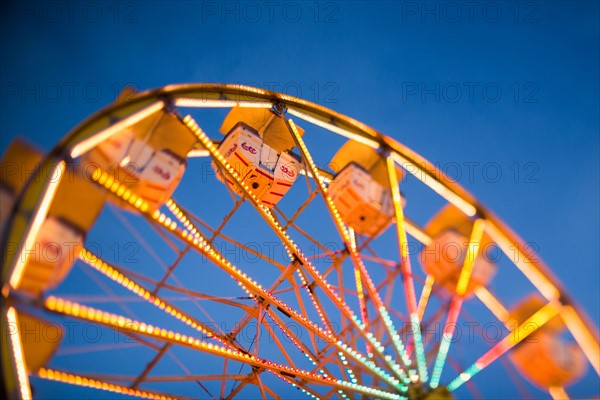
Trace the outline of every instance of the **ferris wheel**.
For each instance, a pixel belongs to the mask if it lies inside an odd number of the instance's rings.
[[[416,152],[360,122],[319,105],[284,94],[233,84],[175,85],[139,93],[126,89],[115,103],[86,119],[45,155],[24,141],[15,140],[3,154],[0,193],[2,244],[2,383],[8,398],[84,397],[197,398],[319,398],[439,399],[490,397],[487,381],[501,382],[513,398],[537,397],[568,398],[571,385],[586,396],[597,396],[600,361],[598,331],[531,248],[495,215]]]

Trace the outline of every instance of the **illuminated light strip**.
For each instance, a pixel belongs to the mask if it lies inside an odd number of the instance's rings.
[[[314,179],[314,177],[310,171],[306,171],[303,169],[299,169],[299,171],[298,171],[300,175],[308,175],[309,177]],[[320,177],[322,181],[329,184],[331,182],[332,178],[326,177],[321,174],[320,173]]]
[[[536,326],[540,328],[547,322],[558,314],[561,310],[560,302],[556,301],[547,304],[540,309],[524,322],[518,326],[516,330],[512,332],[501,341],[496,344],[449,384],[446,389],[453,391],[472,378],[476,374],[485,368],[490,364],[537,330],[531,330],[531,326]]]
[[[400,254],[403,278],[406,295],[409,314],[416,315],[418,310],[409,252],[408,247],[408,243],[404,226],[404,216],[401,197],[398,187],[398,181],[394,161],[391,157],[387,157],[386,161],[389,181],[396,218],[396,222],[398,246]]]
[[[368,322],[369,322],[367,309],[361,277],[359,269],[355,265],[354,270],[354,275],[358,296],[360,311],[361,319],[364,327],[367,329],[369,328]],[[354,231],[351,227],[348,227],[348,232],[350,240],[350,246],[356,251],[357,246],[356,243],[356,237]],[[366,344],[366,350],[369,355],[373,354],[371,346],[368,341]]]
[[[410,173],[441,196],[461,210],[468,216],[474,216],[476,213],[476,207],[465,200],[448,188],[435,178],[427,175],[426,171],[422,169],[406,159],[398,153],[393,152],[391,155],[398,164],[405,170]]]
[[[438,352],[434,366],[430,386],[435,389],[438,386],[449,349],[465,295],[479,249],[480,244],[485,230],[485,220],[481,219],[477,219],[473,224],[471,235],[466,254],[453,298],[451,303],[446,322],[443,337]]]
[[[308,122],[355,141],[366,145],[374,149],[378,149],[380,145],[376,140],[367,138],[361,135],[351,132],[332,124],[324,122],[316,118],[309,115],[303,113],[292,108],[288,108],[287,112]]]
[[[428,274],[426,278],[425,282],[418,304],[418,310],[417,315],[418,313],[419,320],[422,320],[425,312],[426,307],[432,291],[433,286],[435,282],[435,276]]]
[[[549,389],[549,393],[551,396],[553,400],[569,400],[570,398],[566,391],[565,391],[564,387],[550,387]]]
[[[355,267],[354,270],[354,275],[358,296],[361,317],[362,323],[365,329],[369,329],[368,320],[367,307],[365,299],[363,287],[359,269]],[[367,352],[370,356],[372,354],[372,350],[369,343],[367,343]]]
[[[478,219],[474,222],[465,260],[459,278],[456,289],[456,294],[459,296],[464,297],[467,290],[468,286],[479,250],[485,227],[485,220],[481,219]]]
[[[352,369],[348,367],[347,368],[348,362],[342,352],[338,352],[338,356],[342,362],[343,365],[347,367],[345,369],[352,383],[357,383],[357,380]]]
[[[405,364],[409,363],[408,356],[401,340],[386,309],[384,304],[380,297],[376,287],[370,277],[356,249],[351,244],[351,238],[339,213],[331,197],[329,197],[321,179],[317,168],[293,121],[290,119],[286,121],[291,131],[303,157],[309,167],[312,174],[317,177],[316,182],[319,190],[334,221],[336,227],[350,254],[354,266],[359,269],[362,277],[365,281],[370,296],[386,328],[387,332],[391,339],[398,356],[403,359]],[[384,358],[396,373],[398,373],[397,366],[392,363],[384,355],[384,347],[379,344],[376,348],[381,356]],[[403,380],[408,379],[404,371],[399,375]]]
[[[422,230],[411,222],[409,222],[405,217],[404,224],[406,233],[407,233],[426,246],[427,246],[433,243],[433,239],[430,237]]]
[[[252,202],[259,213],[278,235],[284,244],[289,257],[292,261],[297,258],[305,267],[307,271],[315,281],[321,283],[319,285],[330,299],[334,302],[361,334],[366,335],[360,323],[351,310],[296,246],[292,240],[283,229],[270,212],[268,208],[261,206],[259,201],[247,185],[241,182],[237,173],[219,152],[217,147],[196,123],[192,117],[188,115],[182,120],[199,140],[211,153],[213,160],[221,165],[226,173],[235,181],[246,198]],[[343,349],[344,352],[371,372],[395,387],[399,383],[397,379],[390,376],[380,369],[368,364],[366,357],[325,333],[320,327],[300,315],[294,310],[280,302],[273,296],[269,296],[270,301],[275,304],[279,304],[293,314],[295,319],[308,329],[331,340],[338,349]],[[380,355],[401,379],[408,380],[405,373],[390,359],[386,359],[382,353],[383,347],[377,341]],[[251,293],[240,281],[240,285],[249,295]],[[260,297],[268,292],[261,287]],[[210,257],[210,252],[207,254],[205,249],[198,249]],[[400,340],[400,336],[395,333],[394,340]],[[226,264],[223,268],[230,268]],[[317,178],[320,174],[314,173]],[[231,276],[235,275],[228,271]],[[219,265],[217,261],[212,261]],[[372,343],[375,339],[370,339]]]
[[[92,149],[101,143],[107,140],[115,134],[135,124],[154,113],[164,108],[164,104],[162,101],[158,101],[131,115],[96,133],[80,142],[73,147],[70,154],[72,158],[78,158]]]
[[[82,249],[79,255],[79,259],[88,265],[128,290],[172,316],[201,333],[208,336],[224,345],[229,346],[240,350],[240,348],[210,328],[174,306],[166,302],[157,296],[153,295],[146,289],[115,269],[115,268],[108,264],[86,249]]]
[[[475,290],[475,294],[480,301],[494,314],[499,321],[505,323],[509,320],[510,316],[509,312],[497,298],[486,288],[482,286],[478,286]]]
[[[301,353],[310,360],[312,364],[316,366],[316,360],[310,353],[306,347],[303,343],[296,340],[293,336],[288,333],[288,329],[284,328],[284,327],[280,322],[280,320],[270,313],[265,313],[271,321],[273,321],[280,330]]]
[[[52,171],[51,178],[47,185],[39,203],[36,207],[26,234],[24,244],[17,258],[13,267],[9,282],[12,288],[17,288],[21,281],[26,263],[35,244],[37,236],[42,225],[46,218],[49,209],[61,181],[64,175],[65,161],[60,161]]]
[[[272,102],[248,101],[240,101],[221,99],[211,99],[189,98],[178,98],[174,100],[175,106],[182,107],[205,108],[230,108],[238,106],[245,108],[264,108],[269,109],[273,107]]]
[[[598,336],[593,334],[590,329],[580,317],[572,306],[564,306],[561,313],[561,316],[572,335],[575,339],[598,375],[600,375],[600,347],[598,343]]]
[[[12,355],[17,377],[20,398],[24,400],[31,400],[32,396],[28,377],[27,368],[25,364],[25,359],[21,342],[20,333],[8,332],[7,331],[12,351]],[[10,326],[20,327],[19,323],[17,313],[13,307],[9,307],[6,312],[7,327]]]
[[[134,193],[119,181],[115,180],[113,176],[100,168],[96,168],[91,176],[92,180],[105,188],[124,201],[129,203],[130,205],[143,213],[147,212],[149,207],[148,203],[141,197]],[[158,216],[162,215],[163,221],[166,217],[157,209],[154,214]],[[176,223],[172,221],[172,227],[168,227],[172,230],[176,228]]]
[[[304,274],[299,270],[296,272],[305,288],[308,295],[311,300],[316,311],[323,324],[327,329],[327,333],[332,336],[334,336],[334,331],[332,327],[331,323],[325,314],[321,306],[317,301],[308,283],[305,278]]]
[[[277,307],[286,310],[294,320],[323,339],[335,344],[337,348],[342,349],[354,359],[369,369],[375,374],[395,387],[399,382],[394,378],[369,366],[365,357],[349,347],[340,345],[333,336],[311,321],[300,315],[286,304],[278,300],[275,296],[268,292],[259,284],[233,265],[212,248],[208,242],[197,233],[193,234],[186,230],[177,232],[181,238],[199,251],[230,275],[249,296],[261,297]],[[177,223],[158,210],[154,211],[150,216],[148,212],[148,205],[145,201],[129,191],[119,182],[114,180],[112,176],[99,168],[97,168],[92,175],[92,180],[108,189],[116,196],[128,202],[134,207],[154,220],[170,231],[177,230]],[[205,135],[204,137],[207,148],[214,151],[215,147]],[[178,209],[172,199],[168,207],[173,211]],[[190,119],[183,119],[189,125]],[[267,213],[265,215],[272,218],[271,214]],[[231,168],[228,164],[224,166]],[[219,157],[223,158],[219,153]]]
[[[50,369],[42,368],[37,372],[37,376],[43,379],[78,386],[96,389],[114,393],[142,398],[162,400],[167,400],[176,399],[176,397],[171,397],[167,395],[160,393],[141,390],[97,380],[61,371]]]
[[[276,376],[290,385],[298,389],[308,396],[316,400],[322,400],[318,396],[314,394],[305,388],[299,385],[298,382],[295,382],[283,376],[275,374],[275,376]]]
[[[550,387],[548,391],[551,396],[553,400],[569,400],[570,398],[563,387]]]
[[[193,149],[189,151],[187,155],[187,158],[198,158],[207,157],[211,154],[206,150],[200,149]]]
[[[424,347],[422,340],[420,319],[414,284],[404,220],[404,213],[402,207],[402,200],[398,185],[399,182],[396,171],[396,166],[392,157],[387,157],[386,161],[389,183],[393,201],[396,220],[397,235],[401,261],[402,274],[408,309],[410,315],[411,327],[415,344],[417,364],[419,372],[419,378],[422,382],[426,382],[428,378],[426,361]]]
[[[515,243],[511,243],[492,222],[489,222],[486,228],[486,231],[493,241],[500,247],[503,252],[541,293],[548,301],[552,301],[557,300],[560,296],[560,292],[553,283],[536,267],[536,260],[531,260],[526,254],[522,252],[519,245],[515,246]],[[517,252],[515,255],[515,247]]]
[[[166,205],[169,210],[177,219],[184,227],[187,231],[188,230],[191,234],[199,237],[199,231],[197,227],[193,223],[185,214],[173,199],[167,199]]]

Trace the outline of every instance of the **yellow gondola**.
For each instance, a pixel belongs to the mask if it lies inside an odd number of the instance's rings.
[[[457,208],[451,205],[447,205],[429,221],[424,230],[427,235],[432,238],[432,242],[423,249],[420,254],[420,260],[425,272],[435,278],[436,283],[441,284],[450,294],[455,292],[461,271],[466,255],[473,225],[473,221]],[[479,245],[478,254],[473,264],[473,268],[465,294],[469,298],[477,288],[487,286],[492,279],[496,272],[496,265],[487,256],[490,246],[493,246],[493,241],[485,233]]]
[[[361,143],[353,141],[347,141],[337,152],[330,163],[331,168],[338,171],[328,187],[327,193],[332,199],[344,222],[358,233],[372,237],[384,231],[391,223],[395,215],[385,158],[375,150]],[[402,179],[403,175],[401,170],[397,169],[398,182]]]

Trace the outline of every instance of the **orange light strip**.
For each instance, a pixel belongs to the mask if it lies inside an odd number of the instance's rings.
[[[102,381],[52,369],[42,368],[37,372],[37,376],[43,379],[84,387],[125,395],[148,399],[167,400],[173,400],[177,398],[168,395],[147,391],[135,389]]]
[[[18,394],[22,400],[30,400],[32,397],[22,345],[19,332],[7,332],[10,342],[15,370],[17,376],[18,390],[19,388]],[[20,327],[16,310],[12,307],[9,307],[6,312],[6,322],[7,320],[6,330],[10,327]]]
[[[357,290],[360,312],[362,322],[365,329],[369,329],[369,322],[366,303],[365,299],[364,290],[361,278],[360,271],[355,265],[354,270],[354,274],[355,282]],[[354,230],[348,226],[348,231],[350,239],[350,244],[352,248],[356,251],[356,236]],[[369,355],[372,354],[372,347],[368,341],[366,344],[366,350]]]
[[[563,387],[550,387],[548,391],[551,396],[553,400],[568,400],[570,399],[568,395]]]
[[[47,310],[83,320],[104,325],[116,330],[139,334],[190,348],[202,352],[241,362],[287,376],[293,375],[298,378],[307,380],[317,384],[333,386],[342,389],[347,389],[359,393],[384,397],[390,399],[398,399],[397,394],[350,383],[307,371],[263,359],[254,355],[206,342],[196,338],[154,326],[122,316],[83,305],[50,295],[44,302],[44,306]]]
[[[479,250],[481,239],[482,239],[485,227],[485,220],[481,219],[477,219],[473,225],[471,236],[468,246],[467,252],[461,271],[456,289],[456,294],[459,296],[464,297],[468,286]]]
[[[35,244],[37,236],[42,225],[45,220],[50,207],[60,183],[64,175],[64,171],[66,164],[64,161],[60,161],[53,169],[49,181],[35,210],[25,236],[25,240],[18,256],[15,261],[9,281],[12,288],[17,288],[21,281],[25,266]]]
[[[480,286],[475,289],[475,294],[478,299],[494,314],[499,321],[504,323],[508,322],[510,317],[510,313],[498,299],[486,288],[482,286]]]
[[[390,154],[398,164],[405,170],[410,173],[435,192],[457,207],[468,216],[474,216],[477,211],[476,207],[465,200],[450,189],[445,186],[437,179],[427,174],[427,171],[421,168],[408,160],[398,153],[395,152]]]
[[[418,304],[418,311],[417,311],[419,318],[420,322],[423,318],[427,304],[431,294],[433,286],[435,282],[435,277],[429,274],[426,277],[425,283],[423,288],[421,294]]]
[[[407,300],[408,312],[412,315],[417,313],[417,303],[416,296],[408,247],[408,243],[404,226],[404,216],[401,197],[398,187],[398,182],[394,160],[390,157],[386,158],[389,181],[396,218],[397,236],[400,255],[403,278]]]
[[[71,157],[76,158],[88,152],[102,142],[107,140],[115,134],[135,124],[154,113],[160,110],[164,107],[164,103],[162,101],[158,101],[131,115],[100,131],[87,138],[75,145],[71,151]]]
[[[561,313],[561,317],[562,317],[569,330],[577,342],[598,375],[600,375],[600,347],[598,341],[598,334],[594,335],[586,324],[581,318],[572,306],[564,306]]]
[[[402,274],[407,304],[411,322],[411,328],[413,332],[413,340],[415,345],[417,365],[419,372],[418,379],[425,383],[428,379],[428,375],[423,342],[422,343],[421,326],[411,264],[407,238],[405,229],[404,214],[402,207],[402,200],[398,185],[398,179],[396,171],[396,166],[393,158],[389,156],[386,159],[388,179],[392,197],[396,219],[396,225],[398,245],[400,254]]]
[[[376,140],[365,137],[356,133],[351,132],[332,124],[324,122],[318,119],[292,108],[288,108],[287,110],[290,114],[302,119],[308,122],[321,127],[332,132],[347,138],[366,145],[374,149],[378,149],[380,145]]]
[[[225,99],[213,99],[191,98],[178,98],[174,100],[175,106],[180,107],[207,108],[230,108],[234,107],[253,108],[264,108],[269,109],[273,107],[273,103],[269,102],[227,100]]]

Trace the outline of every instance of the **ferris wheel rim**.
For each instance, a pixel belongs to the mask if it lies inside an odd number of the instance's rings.
[[[492,223],[499,233],[512,243],[524,243],[524,241],[499,218],[485,208],[469,193],[457,183],[449,178],[433,164],[403,144],[366,125],[323,106],[291,96],[248,86],[227,84],[186,84],[182,85],[171,85],[138,93],[122,103],[108,105],[85,120],[68,133],[48,155],[46,160],[68,160],[69,151],[78,143],[94,135],[98,130],[86,132],[104,117],[128,108],[147,105],[159,100],[166,104],[171,105],[179,99],[192,98],[199,95],[224,97],[227,101],[229,96],[244,96],[242,100],[232,101],[256,101],[280,105],[288,109],[303,111],[335,124],[351,127],[356,133],[376,142],[387,151],[398,155],[414,165],[420,166],[446,189],[474,207],[474,215]],[[553,285],[558,294],[555,299],[547,296],[547,300],[559,300],[561,305],[572,307],[586,329],[594,336],[593,327],[586,315],[567,294],[557,279],[538,256],[532,264],[537,271]],[[83,134],[89,132],[89,137]]]

